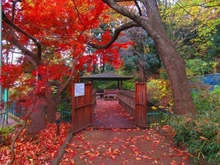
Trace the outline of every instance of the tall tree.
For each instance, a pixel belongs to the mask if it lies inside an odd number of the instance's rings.
[[[106,69],[111,69],[108,67],[112,65],[112,69],[114,69],[113,66],[116,68],[118,68],[120,65],[121,61],[120,57],[117,56],[118,52],[115,52],[116,56],[112,56],[112,50],[109,54],[109,51],[105,50],[106,49],[102,50],[95,51],[93,48],[89,47],[88,46],[89,51],[94,52],[94,50],[99,59],[99,66],[96,68],[100,71],[99,72],[109,71]],[[99,27],[91,30],[91,35],[99,41],[104,42],[107,40],[107,41],[110,39],[113,32],[114,26],[115,25],[114,22],[109,22],[111,23],[101,23]],[[125,41],[124,43],[126,43]]]
[[[185,63],[183,59],[179,55],[174,45],[167,35],[162,21],[161,20],[160,14],[156,0],[147,0],[133,1],[137,12],[130,11],[129,9],[133,9],[133,7],[126,7],[126,3],[119,3],[129,1],[131,0],[102,0],[114,10],[124,16],[130,18],[131,21],[124,24],[119,27],[115,30],[115,34],[111,40],[107,44],[103,45],[99,45],[91,43],[89,44],[92,46],[99,49],[102,48],[108,48],[117,38],[121,31],[137,26],[142,28],[147,31],[147,32],[155,42],[157,50],[159,54],[161,59],[163,62],[168,73],[169,78],[171,82],[171,86],[173,95],[175,108],[175,112],[178,114],[195,113],[195,110],[191,94],[190,89],[186,75],[185,68]]]
[[[154,73],[156,73],[160,66],[160,62],[156,54],[155,50],[155,46],[154,42],[149,36],[144,29],[136,27],[130,29],[125,32],[123,36],[121,36],[118,40],[122,41],[122,42],[126,40],[130,40],[134,43],[133,44],[129,46],[129,49],[123,50],[120,51],[120,56],[122,57],[123,61],[123,69],[125,73],[137,75],[137,77],[140,81],[145,82],[147,81],[148,76]]]
[[[220,3],[216,1],[208,0],[205,1],[201,0],[193,0],[189,2],[188,0],[182,0],[175,3],[171,6],[167,8],[162,6],[161,5],[162,16],[168,35],[172,40],[181,56],[186,59],[193,58],[202,58],[206,60],[210,60],[211,59],[209,55],[207,55],[207,49],[212,46],[212,35],[215,35],[216,30],[215,26],[220,24],[219,17],[219,12],[220,8],[219,7]]]
[[[3,55],[7,57],[12,52],[16,49],[20,50],[20,58],[17,64],[4,64],[2,70],[8,71],[1,75],[1,84],[5,87],[13,87],[18,91],[15,97],[27,102],[30,97],[39,97],[45,100],[38,103],[42,104],[37,106],[37,110],[33,111],[31,115],[31,123],[30,132],[34,132],[44,128],[44,113],[46,112],[48,122],[55,122],[55,113],[62,94],[65,90],[71,87],[71,83],[78,81],[77,75],[79,70],[87,69],[89,72],[92,68],[92,64],[98,60],[96,54],[88,54],[86,51],[86,45],[91,37],[90,30],[99,26],[100,19],[104,22],[108,17],[101,13],[108,7],[102,3],[98,3],[95,1],[90,1],[70,0],[65,0],[61,1],[53,0],[38,1],[32,0],[18,0],[11,3],[7,1],[2,3],[3,9],[2,14],[3,18]],[[110,49],[107,50],[109,58],[113,57],[117,57],[117,50],[121,45],[116,45],[111,53]],[[26,109],[30,111],[30,106],[25,106]],[[113,58],[112,63],[118,58]],[[108,36],[106,33],[105,37],[107,40]]]

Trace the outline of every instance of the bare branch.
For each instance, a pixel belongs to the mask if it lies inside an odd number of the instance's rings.
[[[115,2],[129,2],[134,1],[136,0],[115,0]]]
[[[138,11],[140,15],[141,17],[142,15],[141,9],[138,3],[139,0],[115,0],[115,2],[134,2],[137,7]]]
[[[17,2],[21,2],[21,0],[12,0],[12,23],[14,21],[15,11],[15,6]]]
[[[198,5],[204,8],[208,8],[219,7],[220,6],[220,2],[219,4],[213,5],[204,5],[206,4]]]
[[[86,27],[82,21],[80,15],[80,13],[78,9],[74,0],[72,0],[73,3],[76,10],[77,14],[78,17],[80,22],[84,28],[85,30],[86,28]]]
[[[141,8],[140,7],[137,1],[138,0],[135,0],[135,5],[136,5],[139,12],[140,16],[142,16]]]
[[[11,156],[12,154],[11,158],[12,157],[9,163],[7,164],[12,165],[15,159],[15,151],[14,151],[16,140],[17,140],[19,136],[22,132],[26,126],[27,122],[28,119],[33,112],[37,104],[38,98],[34,98],[32,102],[33,106],[33,107],[28,113],[25,117],[26,118],[24,122],[23,124],[22,122],[22,127],[21,127],[13,138],[12,140],[11,149]]]
[[[116,29],[112,38],[106,45],[101,45],[89,43],[87,44],[94,48],[99,49],[105,49],[110,47],[118,37],[120,33],[121,32],[127,29],[134,27],[138,27],[139,25],[136,23],[132,21],[130,22],[129,22],[125,24],[122,25]]]
[[[32,36],[28,33],[24,31],[21,29],[10,20],[8,19],[4,12],[2,12],[2,18],[4,21],[5,22],[14,29],[23,34],[29,38],[33,40],[36,45],[38,49],[38,54],[37,52],[38,58],[41,58],[41,45],[37,40],[37,39]]]
[[[131,19],[136,22],[140,19],[140,16],[136,14],[131,12],[127,9],[123,7],[116,3],[117,2],[125,2],[130,0],[102,0],[102,1],[112,8],[114,10],[122,15],[127,17]]]

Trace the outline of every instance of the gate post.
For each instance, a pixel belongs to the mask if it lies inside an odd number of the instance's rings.
[[[76,123],[75,119],[76,121],[76,117],[75,116],[77,115],[75,111],[75,83],[73,83],[72,88],[72,97],[71,101],[72,109],[72,129],[73,131],[76,130],[76,126],[77,127],[75,123]]]
[[[72,123],[73,133],[77,132],[91,125],[92,123],[92,85],[91,83],[74,83],[72,87],[73,87],[72,90]],[[77,84],[77,86],[75,85]]]
[[[146,82],[136,82],[135,87],[135,122],[137,126],[144,127],[145,129],[146,125],[147,121],[146,122],[147,118],[147,97],[146,86]]]

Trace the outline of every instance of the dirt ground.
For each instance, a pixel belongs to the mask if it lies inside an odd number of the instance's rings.
[[[122,164],[131,165],[156,165],[154,164],[163,165],[191,165],[191,159],[188,153],[175,146],[172,140],[163,136],[153,129],[140,129],[135,127],[133,119],[119,106],[117,101],[110,101],[98,100],[97,105],[94,111],[93,122],[93,127],[89,128],[74,135],[65,153],[63,158],[60,163],[64,165],[66,164],[87,165],[91,164],[98,165],[124,165]]]

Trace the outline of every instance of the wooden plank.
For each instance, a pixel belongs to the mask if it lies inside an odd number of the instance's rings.
[[[135,91],[119,90],[118,98],[120,106],[121,105],[134,119],[135,117],[135,111],[134,113],[135,109]]]
[[[144,82],[138,82],[137,84],[136,82],[135,89],[135,121],[136,125],[140,126],[141,127],[146,127],[146,117],[147,111],[146,109],[147,105],[146,88],[146,83]]]
[[[118,99],[118,90],[110,89],[104,89],[104,99],[106,100],[115,99],[113,100]]]
[[[82,96],[75,97],[74,94],[75,84],[73,84],[72,95],[72,125],[73,131],[74,133],[83,129],[87,127],[92,124],[92,110],[93,106],[92,105],[93,101],[92,88],[92,84],[90,83],[86,83],[85,86],[85,94]]]

